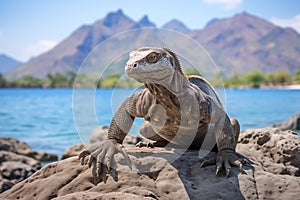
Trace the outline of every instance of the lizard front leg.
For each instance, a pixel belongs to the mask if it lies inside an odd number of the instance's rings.
[[[134,118],[129,112],[130,110],[129,105],[130,107],[130,98],[127,98],[122,104],[114,116],[111,122],[109,130],[107,139],[91,146],[86,150],[80,153],[79,158],[82,164],[88,164],[89,167],[92,167],[92,173],[94,185],[102,181],[106,183],[107,178],[105,174],[110,173],[115,181],[119,180],[118,179],[118,175],[116,169],[116,164],[114,159],[114,155],[119,152],[122,153],[131,169],[131,162],[129,157],[122,145],[123,140],[129,131],[132,125]],[[88,161],[86,160],[86,156],[90,156]]]

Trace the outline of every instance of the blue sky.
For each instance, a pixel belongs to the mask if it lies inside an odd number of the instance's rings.
[[[104,18],[107,13],[113,11],[120,9],[128,16],[136,21],[147,14],[152,22],[156,23],[156,25],[161,26],[172,19],[177,19],[183,22],[191,29],[200,29],[204,27],[207,22],[213,18],[219,18],[230,17],[238,13],[245,11],[284,27],[288,26],[293,27],[300,32],[300,1],[294,0],[185,0],[178,1],[172,0],[153,0],[149,1],[131,0],[124,1],[124,0],[54,0],[0,0],[0,54],[3,53],[22,61],[26,61],[30,58],[48,50],[67,37],[80,26],[84,24],[91,24],[97,20]]]

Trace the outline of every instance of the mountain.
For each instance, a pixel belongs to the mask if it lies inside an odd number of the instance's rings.
[[[8,74],[8,78],[14,79],[26,75],[30,75],[41,78],[46,76],[49,72],[50,74],[59,73],[63,73],[69,70],[76,71],[79,67],[84,59],[96,45],[111,36],[119,32],[127,30],[134,26],[136,23],[125,15],[123,13],[121,9],[116,12],[112,12],[107,15],[104,19],[96,21],[93,25],[84,25],[80,27],[76,30],[68,37],[61,42],[51,50],[45,53],[30,60]]]
[[[222,70],[224,75],[232,75],[233,73],[244,74],[253,70],[261,70],[262,72],[269,73],[281,69],[294,73],[299,69],[300,63],[300,35],[295,31],[289,28],[280,28],[267,21],[244,12],[236,15],[231,18],[216,20],[204,29],[191,32],[189,35],[205,47],[208,51],[216,63]]]
[[[171,29],[182,33],[186,33],[190,32],[190,29],[183,23],[175,19],[172,20],[168,22],[164,25],[161,27],[164,28]]]
[[[183,23],[177,20],[172,20],[164,25],[163,28],[172,29],[184,33],[204,46],[221,71],[224,76],[229,76],[235,73],[244,74],[253,70],[260,70],[267,73],[282,69],[287,70],[292,73],[299,69],[300,63],[300,35],[292,29],[288,28],[280,28],[265,20],[244,12],[229,18],[211,20],[203,29],[195,30],[188,29]],[[69,36],[48,52],[34,58],[8,73],[7,78],[14,79],[26,75],[30,75],[38,77],[44,77],[49,73],[64,73],[69,70],[77,72],[83,61],[97,45],[114,35],[121,32],[136,28],[151,27],[157,27],[154,23],[150,21],[147,15],[143,17],[137,22],[131,19],[122,12],[122,10],[108,13],[105,18],[101,19],[90,25],[83,25],[76,30]],[[159,39],[165,41],[166,46],[170,46],[181,41],[169,40],[166,38],[155,38],[155,34],[141,30],[140,32],[121,44],[116,38],[114,42],[114,47],[110,46],[103,46],[101,50],[104,58],[108,58],[113,55],[118,57],[117,50],[133,48],[140,44],[155,45]],[[100,66],[104,68],[105,61],[95,56],[85,69],[84,73],[95,76],[94,70]],[[109,73],[119,73],[124,71],[123,68],[126,57],[119,58],[118,62],[106,72]],[[186,48],[187,51],[194,51],[187,44],[179,43],[181,48]],[[203,57],[199,56],[198,60]]]
[[[219,20],[218,18],[214,18],[212,19],[206,23],[206,27],[207,27],[213,24]]]
[[[13,69],[21,64],[21,62],[4,54],[0,54],[0,74],[4,74]]]
[[[147,15],[146,15],[140,19],[133,27],[130,28],[132,29],[136,28],[151,27],[156,27],[156,25],[152,22],[150,21]]]

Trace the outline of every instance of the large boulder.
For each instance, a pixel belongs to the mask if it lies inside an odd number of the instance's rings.
[[[291,131],[282,131],[278,129],[272,128],[264,128],[260,129],[249,129],[244,132],[240,135],[239,143],[237,146],[237,152],[238,152],[253,160],[265,170],[273,174],[291,175],[299,177],[300,175],[300,137],[295,133]]]
[[[300,113],[296,113],[298,114],[295,114],[285,121],[281,123],[275,124],[272,126],[281,130],[300,130]]]
[[[24,180],[42,167],[41,162],[57,160],[57,155],[43,152],[37,152],[32,150],[27,144],[16,139],[10,138],[0,138],[0,193],[10,188],[15,184]]]
[[[29,157],[30,157],[41,162],[45,162],[54,161],[58,160],[58,156],[55,154],[43,152],[38,152],[31,149],[27,143],[23,142],[13,138],[0,138],[0,150],[5,151],[12,152],[19,155],[23,155]]]
[[[90,143],[96,143],[96,142],[105,140],[107,137],[108,132],[109,128],[109,127],[105,125],[97,127],[93,130],[90,136]]]
[[[225,174],[223,170],[220,176],[215,176],[215,166],[200,167],[203,160],[202,155],[207,155],[206,151],[188,151],[158,148],[126,148],[134,166],[131,172],[121,154],[116,154],[117,167],[119,181],[115,182],[110,175],[106,184],[102,182],[96,185],[93,182],[90,168],[81,165],[77,157],[73,157],[47,165],[24,181],[14,186],[9,190],[1,194],[0,198],[9,199],[62,199],[66,200],[73,199],[298,199],[300,192],[299,163],[299,151],[300,137],[288,131],[281,131],[277,129],[268,128],[248,130],[241,134],[237,148],[238,152],[249,158],[253,164],[244,166],[241,174],[236,167],[233,167],[229,178],[225,178]],[[213,152],[208,156],[216,156]]]

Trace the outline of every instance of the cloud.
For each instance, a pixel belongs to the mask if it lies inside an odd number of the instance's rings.
[[[204,3],[209,4],[219,4],[225,8],[226,9],[230,10],[235,8],[243,2],[243,0],[203,0]]]
[[[285,28],[286,27],[290,27],[294,29],[299,33],[300,33],[300,14],[297,15],[292,18],[288,19],[280,19],[275,17],[271,18],[271,22],[274,23],[274,24]]]
[[[57,43],[56,41],[46,40],[41,40],[36,43],[28,46],[24,49],[24,51],[23,56],[22,56],[24,60],[28,60],[29,58],[34,57],[43,53],[51,49],[55,46],[57,45]]]

